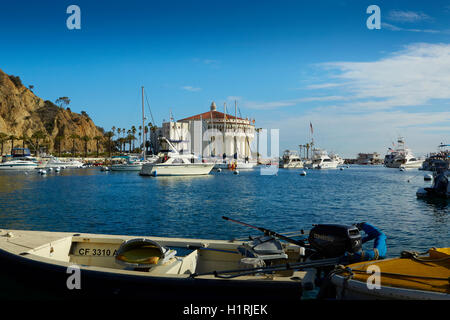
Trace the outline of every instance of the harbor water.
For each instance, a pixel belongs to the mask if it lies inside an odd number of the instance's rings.
[[[258,235],[258,231],[223,220],[222,215],[281,233],[311,228],[313,224],[326,223],[351,224],[361,222],[369,222],[383,231],[387,235],[388,257],[396,257],[403,250],[414,250],[423,252],[432,247],[448,246],[450,239],[449,205],[447,201],[428,201],[417,199],[415,193],[419,187],[430,185],[423,177],[426,172],[413,169],[403,171],[377,166],[355,166],[341,170],[307,170],[307,176],[300,176],[301,169],[280,169],[277,175],[261,175],[259,169],[249,171],[241,170],[239,175],[234,175],[231,171],[213,172],[209,176],[191,177],[144,177],[135,172],[101,172],[99,168],[75,169],[65,169],[58,173],[53,172],[43,176],[34,171],[24,172],[0,172],[0,229],[16,229],[110,234],[217,239],[245,238],[249,235]]]

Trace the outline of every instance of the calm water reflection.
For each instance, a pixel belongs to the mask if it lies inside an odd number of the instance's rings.
[[[417,199],[415,193],[418,188],[430,183],[423,180],[424,172],[416,170],[402,172],[398,170],[379,167],[354,166],[343,170],[308,170],[306,176],[299,176],[300,170],[280,170],[277,176],[259,176],[259,170],[243,171],[238,176],[226,171],[201,177],[141,177],[135,172],[102,172],[98,169],[68,169],[42,176],[33,171],[28,173],[0,172],[0,228],[143,235],[195,237],[228,239],[244,237],[255,233],[250,229],[222,220],[221,216],[225,215],[280,232],[310,228],[313,223],[352,223],[367,221],[381,228],[388,236],[389,255],[394,256],[404,249],[424,251],[433,246],[448,246],[450,241],[449,228],[449,205],[447,201],[426,201]]]

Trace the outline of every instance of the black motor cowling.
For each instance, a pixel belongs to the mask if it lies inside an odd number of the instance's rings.
[[[316,225],[310,230],[308,241],[312,248],[314,248],[317,252],[325,257],[330,258],[342,256],[345,252],[354,253],[362,249],[361,235],[359,230],[356,226],[352,226],[331,224],[319,224],[321,225]]]

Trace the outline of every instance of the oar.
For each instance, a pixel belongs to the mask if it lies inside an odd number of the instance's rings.
[[[300,270],[308,268],[318,268],[322,267],[338,265],[342,258],[330,258],[328,259],[323,259],[315,261],[295,263],[289,264],[289,263],[271,266],[267,267],[263,267],[244,269],[237,269],[222,271],[215,271],[203,273],[194,273],[189,276],[192,278],[207,275],[213,275],[219,278],[229,279],[246,275],[254,274],[259,273],[267,273],[276,271],[291,270]]]
[[[239,221],[223,216],[221,217],[225,220],[234,222],[251,228],[256,229],[264,233],[265,235],[274,236],[278,238],[299,246],[306,246],[305,242],[301,240],[296,240],[275,232],[261,227],[257,227],[243,222]]]

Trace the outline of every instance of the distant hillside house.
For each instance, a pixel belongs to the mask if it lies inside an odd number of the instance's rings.
[[[179,152],[193,152],[198,155],[202,155],[204,158],[215,157],[223,158],[224,154],[227,158],[250,159],[256,156],[256,150],[251,150],[252,141],[255,137],[255,120],[246,119],[217,111],[216,105],[213,101],[210,107],[210,111],[185,118],[175,121],[164,122],[161,127],[153,135],[151,139],[154,146],[157,146],[156,151],[168,150],[169,146],[165,142],[158,143],[156,136],[164,136],[170,141]]]

